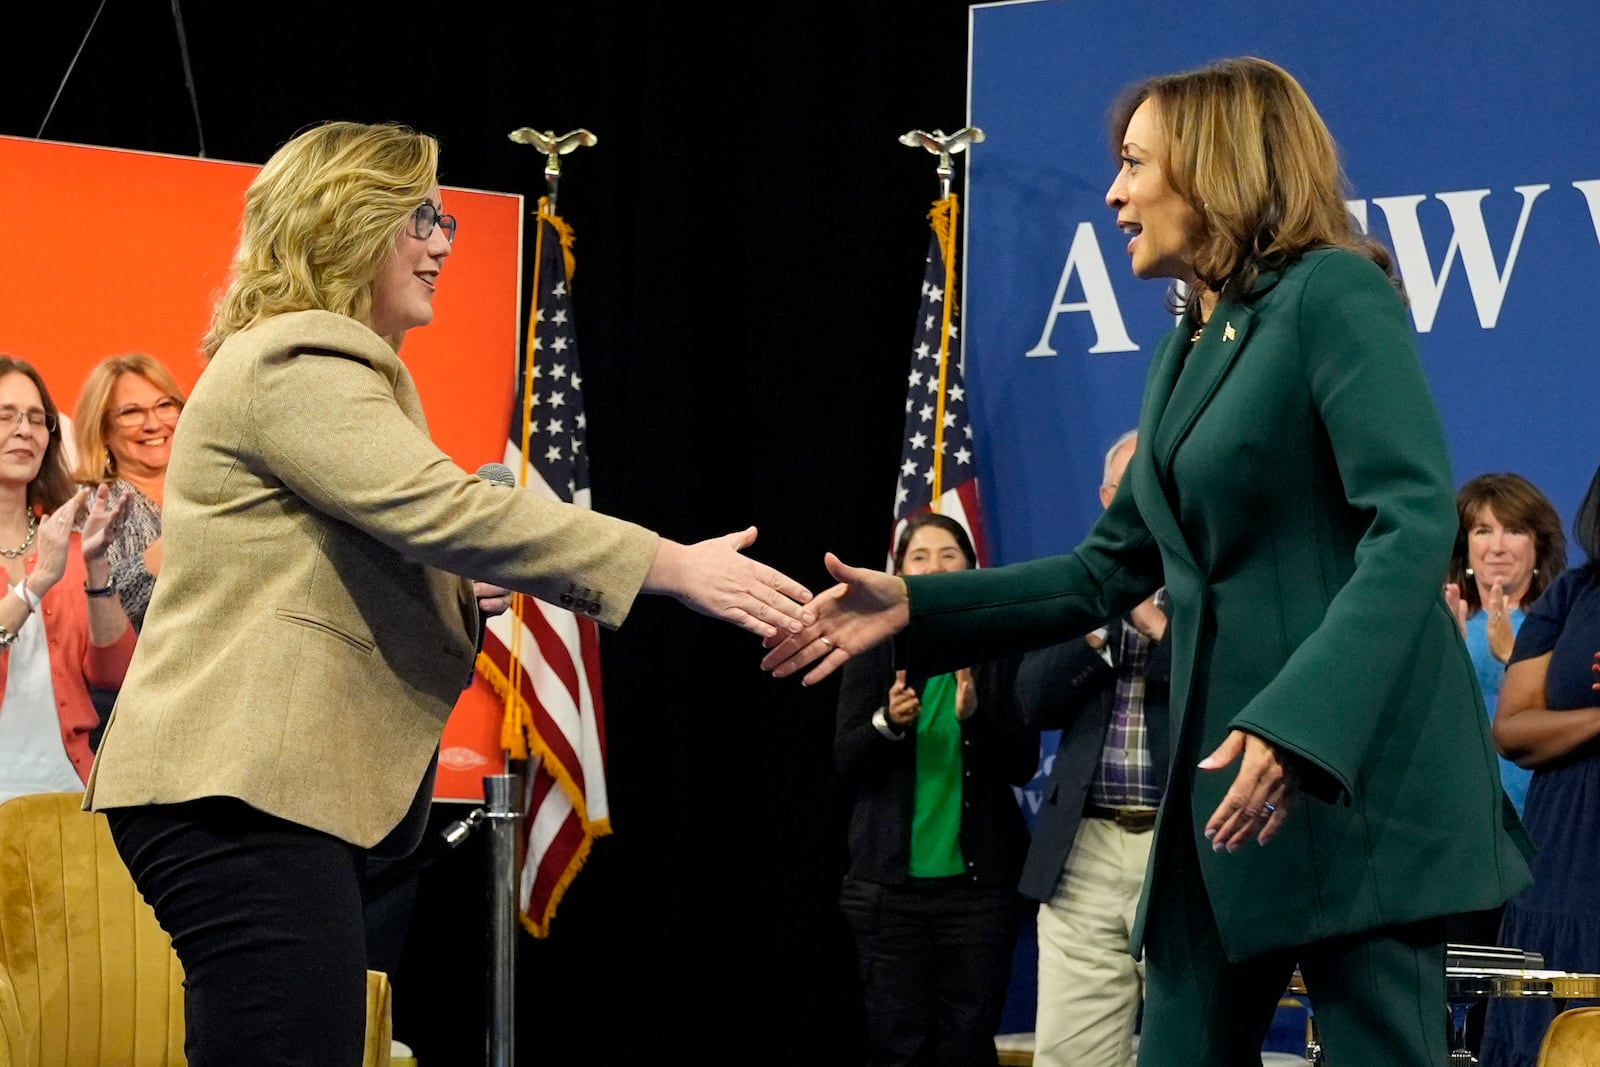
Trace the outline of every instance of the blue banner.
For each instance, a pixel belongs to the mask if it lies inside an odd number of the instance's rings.
[[[1490,470],[1519,472],[1547,492],[1568,523],[1595,468],[1600,379],[1594,352],[1600,339],[1600,142],[1590,92],[1600,81],[1600,25],[1589,2],[1557,0],[1529,8],[1484,0],[1398,4],[1385,0],[1346,0],[1334,6],[1226,1],[1137,8],[1096,0],[1041,0],[973,7],[969,120],[988,136],[968,153],[964,285],[964,346],[993,559],[1002,564],[1070,549],[1094,521],[1104,450],[1133,424],[1152,351],[1173,320],[1162,305],[1167,283],[1134,279],[1104,194],[1116,172],[1107,129],[1108,109],[1122,87],[1152,74],[1188,69],[1227,56],[1255,54],[1283,65],[1303,83],[1342,148],[1354,215],[1396,253],[1425,365],[1447,429],[1458,483]]]

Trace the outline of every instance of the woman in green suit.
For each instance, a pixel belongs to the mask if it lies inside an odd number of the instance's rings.
[[[1120,168],[1106,198],[1125,234],[1134,274],[1185,281],[1184,321],[1159,346],[1150,369],[1134,458],[1111,507],[1072,554],[998,569],[904,579],[827,560],[839,584],[817,600],[818,622],[773,644],[763,666],[816,683],[854,654],[898,633],[899,664],[922,672],[1066,639],[1124,613],[1166,582],[1171,602],[1173,764],[1132,949],[1146,955],[1148,988],[1139,1059],[1142,1066],[1255,1064],[1277,1002],[1298,964],[1307,983],[1330,1064],[1445,1064],[1444,916],[1497,905],[1529,882],[1525,835],[1501,788],[1473,668],[1439,586],[1457,530],[1446,445],[1387,252],[1352,228],[1333,139],[1299,84],[1277,65],[1249,57],[1147,81],[1128,91],[1114,114]]]

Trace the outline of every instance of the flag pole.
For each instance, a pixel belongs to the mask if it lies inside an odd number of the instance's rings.
[[[938,356],[939,384],[936,401],[932,463],[931,508],[940,511],[943,486],[945,408],[951,341],[950,327],[955,303],[957,198],[950,192],[954,170],[953,156],[962,153],[971,145],[984,142],[986,136],[980,127],[968,126],[948,135],[938,128],[933,131],[911,130],[899,137],[900,143],[912,147],[922,147],[939,158],[935,172],[940,184],[940,198],[933,211],[935,229],[939,235],[945,274],[943,316]]]
[[[487,1067],[515,1067],[515,969],[518,921],[517,887],[519,826],[524,816],[525,801],[519,775],[513,770],[513,760],[528,757],[526,712],[519,707],[521,656],[511,655],[512,676],[505,688],[506,712],[502,733],[507,773],[484,776],[485,814],[491,829],[488,852],[490,997],[486,1054]],[[546,154],[545,176],[547,192],[539,207],[535,242],[543,242],[545,214],[555,212],[560,170],[560,157],[579,147],[597,144],[597,137],[583,128],[560,136],[523,127],[509,133],[511,141],[531,145]],[[518,472],[518,484],[527,485],[528,428],[531,422],[534,347],[531,339],[538,309],[530,308],[529,341],[525,355],[523,409],[523,469]],[[524,596],[515,593],[512,610],[520,621],[524,607]],[[534,300],[539,292],[537,272],[543,256],[535,254]],[[522,626],[513,628],[513,644],[520,643]]]

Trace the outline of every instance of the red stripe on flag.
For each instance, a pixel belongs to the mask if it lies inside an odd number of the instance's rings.
[[[540,740],[550,756],[571,774],[578,785],[582,788],[584,776],[577,754],[565,732],[555,724],[537,694],[530,672],[536,665],[525,664],[519,672],[518,693],[528,707]],[[500,638],[491,631],[486,635],[483,650],[494,665],[508,678],[512,677],[512,656]],[[540,616],[540,625],[547,627]],[[531,624],[534,620],[524,620]],[[535,627],[529,625],[530,632]]]
[[[568,876],[570,866],[578,856],[586,841],[586,836],[580,819],[573,813],[566,819],[547,850],[534,878],[528,911],[531,916],[541,915],[563,880]]]

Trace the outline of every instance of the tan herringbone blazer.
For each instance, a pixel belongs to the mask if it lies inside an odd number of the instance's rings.
[[[88,785],[84,803],[95,810],[223,795],[362,846],[373,846],[401,821],[429,767],[447,717],[472,671],[478,618],[467,575],[575,607],[613,628],[625,618],[655,556],[657,536],[641,527],[477,478],[458,467],[430,440],[413,380],[393,348],[366,327],[343,315],[309,311],[280,315],[230,338],[203,373],[176,430],[163,507],[164,564],[140,639]]]

